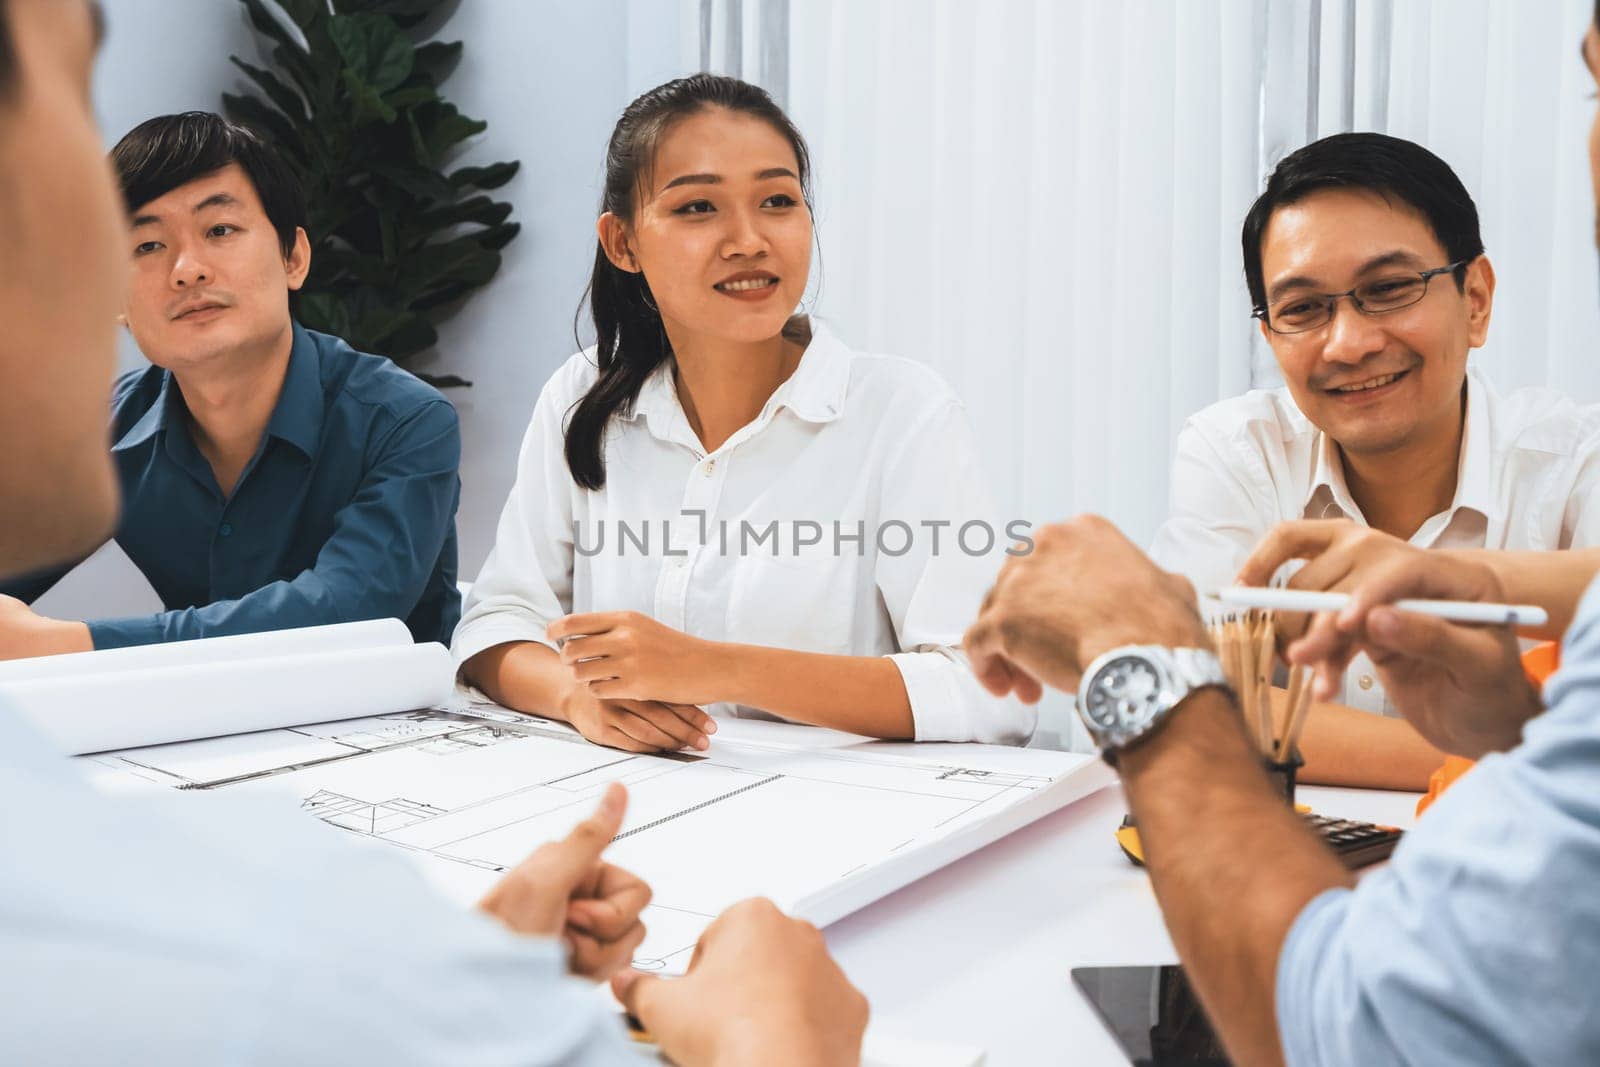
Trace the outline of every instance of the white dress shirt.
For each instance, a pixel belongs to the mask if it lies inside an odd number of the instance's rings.
[[[831,654],[890,657],[903,675],[918,740],[1024,741],[1034,729],[1033,714],[1014,699],[995,699],[979,686],[958,646],[1008,547],[1015,540],[992,512],[964,408],[947,384],[926,366],[907,359],[854,353],[818,322],[797,371],[774,392],[756,418],[709,455],[691,429],[675,391],[670,361],[647,380],[632,407],[614,416],[605,436],[606,486],[595,492],[576,486],[563,452],[564,417],[598,376],[591,350],[575,355],[545,384],[520,453],[517,479],[499,523],[495,545],[474,585],[452,645],[458,662],[502,642],[548,640],[545,626],[569,612],[635,610],[683,632],[709,639]],[[712,713],[758,716],[760,710],[716,703]]]
[[[365,845],[280,799],[158,789],[113,796],[101,794],[16,714],[0,704],[0,1004],[0,1059],[9,1064],[622,1064],[638,1062],[617,1021],[588,984],[566,977],[561,951],[554,941],[516,936],[485,916],[459,908],[430,891],[416,870],[386,846]]]
[[[1300,412],[1286,388],[1256,391],[1212,405],[1189,419],[1179,435],[1171,478],[1169,516],[1150,550],[1158,564],[1189,577],[1201,593],[1232,584],[1237,571],[1264,535],[1281,520],[1343,518],[1367,524],[1347,488],[1337,445]],[[1600,544],[1600,496],[1593,491],[1600,479],[1600,406],[1579,406],[1551,391],[1528,388],[1502,397],[1474,370],[1468,370],[1466,414],[1456,490],[1451,506],[1426,520],[1409,541],[1421,547],[1556,550]],[[1361,655],[1349,667],[1340,703],[1395,716],[1369,658]]]

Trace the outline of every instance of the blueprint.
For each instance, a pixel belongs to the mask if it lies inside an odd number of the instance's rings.
[[[455,668],[448,650],[440,643],[415,644],[404,624],[392,618],[0,662],[0,688],[9,712],[28,720],[64,753],[87,754],[272,730],[336,718],[379,715],[451,701]]]
[[[591,811],[608,782],[621,781],[629,790],[628,814],[607,859],[644,877],[655,891],[636,965],[672,973],[682,972],[702,929],[725,906],[759,894],[820,925],[832,921],[1105,784],[1098,762],[1081,755],[976,745],[887,745],[789,724],[725,721],[707,753],[638,755],[592,745],[566,725],[508,712],[489,704],[460,701],[443,708],[84,756],[101,784],[267,792],[352,835],[402,849],[450,896],[469,904],[541,842],[564,834]]]

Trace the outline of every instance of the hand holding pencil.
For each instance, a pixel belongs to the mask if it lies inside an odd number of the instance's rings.
[[[1395,602],[1420,599],[1497,603],[1505,599],[1499,580],[1488,567],[1416,547],[1345,521],[1285,523],[1271,533],[1241,571],[1241,582],[1267,580],[1287,558],[1310,559],[1288,584],[1293,588],[1349,593],[1349,601],[1341,610],[1315,615],[1304,635],[1286,648],[1289,663],[1315,671],[1317,696],[1325,700],[1337,692],[1338,681],[1351,659],[1362,651],[1371,658],[1395,706],[1427,740],[1447,752],[1472,758],[1517,744],[1524,722],[1542,709],[1541,700],[1522,672],[1515,632],[1509,625],[1459,623],[1398,608]]]

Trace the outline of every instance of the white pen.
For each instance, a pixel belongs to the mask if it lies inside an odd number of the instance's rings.
[[[1502,625],[1525,627],[1543,627],[1549,622],[1546,611],[1538,606],[1430,599],[1402,599],[1393,603],[1395,608],[1464,623]],[[1234,586],[1211,593],[1211,598],[1226,604],[1242,607],[1295,612],[1326,612],[1343,610],[1351,601],[1349,594],[1262,587]]]

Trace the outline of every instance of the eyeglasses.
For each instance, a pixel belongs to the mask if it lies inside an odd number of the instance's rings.
[[[1333,320],[1338,300],[1348,297],[1357,310],[1368,315],[1378,315],[1396,311],[1420,302],[1426,294],[1429,281],[1435,276],[1452,272],[1466,265],[1471,259],[1462,259],[1438,268],[1420,272],[1406,272],[1384,276],[1339,293],[1305,293],[1286,296],[1272,307],[1258,306],[1252,309],[1252,317],[1262,320],[1274,333],[1291,334],[1318,329]]]

